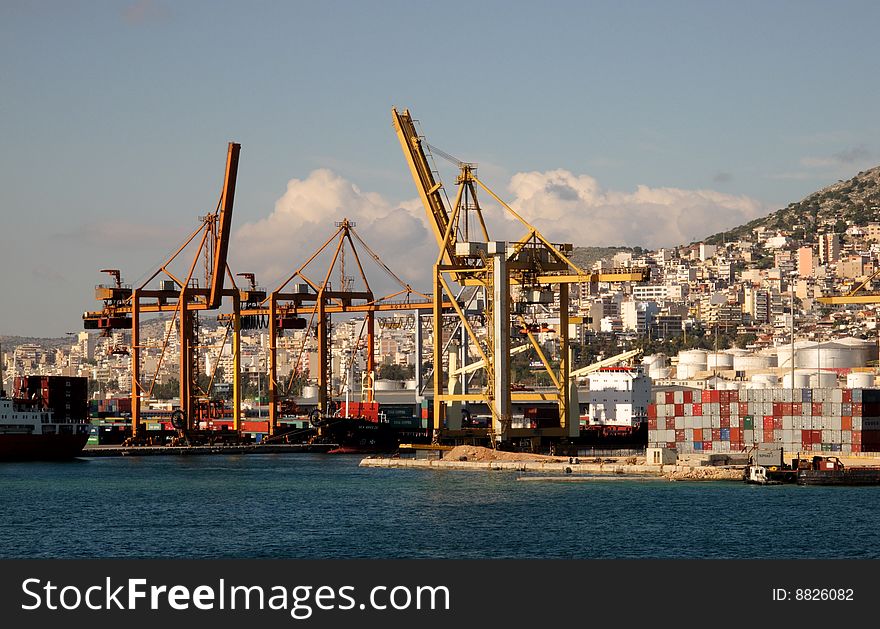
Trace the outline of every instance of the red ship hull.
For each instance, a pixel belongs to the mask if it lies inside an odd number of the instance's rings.
[[[0,461],[55,460],[72,459],[81,453],[88,440],[89,434],[48,434],[36,435],[23,433],[21,434],[0,434]]]

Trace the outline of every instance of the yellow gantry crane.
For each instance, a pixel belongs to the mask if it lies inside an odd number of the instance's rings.
[[[240,429],[240,304],[254,301],[257,297],[247,290],[238,290],[227,266],[227,258],[241,144],[229,142],[221,198],[214,212],[201,218],[201,224],[158,269],[136,288],[122,284],[119,270],[105,269],[113,278],[113,284],[96,286],[96,299],[103,301],[103,310],[83,313],[84,329],[97,329],[108,335],[114,330],[131,330],[132,414],[132,440],[139,440],[142,431],[141,400],[152,392],[170,340],[171,332],[176,323],[179,333],[180,373],[180,412],[175,418],[176,427],[186,432],[192,429],[196,421],[195,378],[197,373],[195,324],[197,312],[219,309],[224,295],[233,299],[232,336],[234,363],[233,386],[233,418],[235,432]],[[173,318],[163,343],[155,374],[147,386],[141,379],[141,361],[140,318],[142,313],[173,312]],[[198,243],[197,250],[185,275],[175,273],[171,266],[192,243]],[[203,258],[204,262],[204,284],[200,287],[195,270]],[[159,288],[147,288],[148,284],[161,277]],[[233,289],[224,289],[224,280],[229,276]]]
[[[870,285],[873,280],[880,276],[880,267],[874,272],[844,295],[818,297],[817,301],[823,304],[832,305],[861,304],[871,304],[880,303],[880,293],[866,291],[865,288]]]
[[[476,165],[458,160],[426,143],[417,131],[409,111],[392,108],[392,116],[395,130],[438,246],[438,254],[433,267],[433,348],[434,424],[435,438],[466,439],[474,433],[462,430],[458,412],[446,413],[463,402],[481,402],[487,404],[492,414],[492,427],[486,435],[492,443],[520,438],[564,438],[577,436],[579,428],[579,410],[572,400],[569,352],[569,285],[573,283],[621,282],[644,281],[647,277],[647,269],[617,269],[610,272],[594,273],[583,270],[570,259],[571,244],[553,244],[478,178]],[[511,285],[518,287],[520,304],[550,304],[558,293],[559,327],[557,333],[559,364],[554,368],[539,343],[526,326],[527,337],[555,388],[555,393],[511,391],[510,367],[512,315],[523,322],[522,313],[512,312]],[[456,318],[468,337],[487,373],[487,385],[482,391],[471,393],[446,391],[442,365],[449,364],[442,341],[443,323],[446,315]],[[511,425],[511,401],[548,400],[559,402],[559,428],[513,429]],[[477,195],[478,189],[487,194],[510,216],[523,226],[525,233],[517,242],[492,241]],[[454,200],[448,206],[443,188],[428,159],[428,154],[437,154],[453,162],[459,169]],[[486,324],[486,336],[479,336],[467,313],[470,304],[479,303],[481,296]],[[479,226],[476,234],[470,234],[471,215]],[[446,301],[451,303],[451,311],[443,308]]]

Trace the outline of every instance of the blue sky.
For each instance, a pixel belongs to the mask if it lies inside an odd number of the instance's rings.
[[[242,142],[232,261],[270,287],[285,269],[297,266],[340,217],[350,214],[374,227],[377,249],[393,263],[413,266],[412,255],[432,248],[390,120],[390,106],[410,107],[430,142],[463,159],[480,163],[480,176],[552,233],[555,225],[576,244],[673,245],[770,211],[880,162],[880,124],[877,117],[880,4],[873,2],[166,2],[31,2],[10,0],[0,3],[0,66],[3,149],[0,153],[2,333],[53,336],[80,329],[80,313],[95,306],[91,288],[103,279],[97,269],[117,266],[132,283],[164,258],[217,202],[227,140]],[[420,266],[405,270],[414,283],[427,276]]]

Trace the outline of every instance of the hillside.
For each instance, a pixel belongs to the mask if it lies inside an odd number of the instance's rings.
[[[606,247],[576,247],[573,248],[570,259],[582,269],[590,269],[595,262],[602,259],[609,259],[619,252],[624,251],[637,253],[641,252],[641,248],[636,248],[620,246]]]
[[[727,231],[715,234],[705,239],[707,243],[713,244],[751,238],[754,229],[764,227],[770,230],[785,230],[798,239],[816,231],[821,227],[829,227],[838,233],[845,230],[847,221],[859,226],[874,222],[880,222],[880,166],[859,173],[851,179],[838,182],[811,194],[800,201],[789,205],[768,215]]]

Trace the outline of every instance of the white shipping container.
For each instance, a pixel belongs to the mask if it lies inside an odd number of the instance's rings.
[[[842,404],[840,403],[832,403],[832,414],[831,412],[832,417],[837,417],[839,418],[842,414]]]
[[[812,404],[809,402],[803,402],[801,409],[801,417],[810,417],[812,414]]]
[[[843,403],[841,406],[841,415],[844,416],[851,416],[852,414],[852,404],[850,403]]]
[[[789,415],[784,415],[782,418],[782,426],[783,430],[789,430],[793,429],[793,417]]]
[[[684,418],[682,417],[675,417],[674,420],[674,426],[676,430],[680,430],[685,428],[684,422]]]
[[[853,416],[852,421],[852,431],[860,431],[863,429],[862,422],[862,416]]]
[[[681,390],[677,390],[673,392],[673,400],[675,404],[681,404],[684,402],[683,391]]]
[[[657,420],[657,430],[659,431],[663,431],[665,434],[666,426],[666,418],[664,417],[658,417]]]
[[[670,443],[675,441],[675,431],[672,429],[667,428],[666,435],[666,441]]]
[[[831,430],[831,443],[841,443],[841,430]]]
[[[848,454],[852,453],[852,445],[848,443],[843,443],[841,447],[841,451],[846,454]]]
[[[730,420],[730,427],[733,428],[739,428],[740,426],[740,421],[741,423],[740,417],[731,417]]]
[[[841,425],[842,419],[838,416],[830,418],[830,429],[839,431],[841,429]]]
[[[855,403],[861,403],[862,401],[862,389],[858,388],[860,389],[852,389],[852,402]]]
[[[822,439],[822,443],[831,443],[831,433],[832,431],[827,429],[823,429],[821,432]]]
[[[685,429],[685,440],[688,441],[693,441],[693,429]]]
[[[711,421],[710,427],[714,429],[715,428],[720,428],[721,426],[720,422],[721,418],[717,416],[712,416]]]
[[[835,389],[831,389],[831,399],[832,403],[839,404],[843,402],[842,389],[838,388],[833,388]]]
[[[852,444],[852,431],[848,430],[842,430],[841,433],[841,443],[846,444]]]

